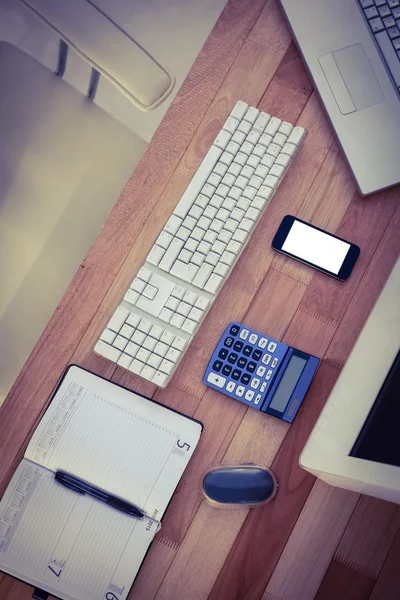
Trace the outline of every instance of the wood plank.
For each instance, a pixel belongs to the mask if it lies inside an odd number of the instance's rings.
[[[374,585],[374,580],[367,576],[366,574],[355,571],[350,567],[339,563],[334,560],[330,564],[322,583],[314,600],[367,600],[370,596],[371,591]]]
[[[4,579],[0,583],[0,597],[2,600],[6,598],[9,600],[31,600],[34,589],[33,587],[23,582],[9,576],[4,576]]]
[[[297,521],[263,595],[261,600],[269,600],[274,597],[283,600],[309,600],[314,598],[352,514],[359,498],[359,494],[331,486],[321,481],[317,480]]]
[[[400,238],[399,234],[400,226],[400,205],[392,217],[376,251],[349,305],[326,353],[326,359],[339,368],[343,365],[365,322],[397,259],[400,254]]]
[[[323,363],[320,368],[308,393],[307,401],[300,410],[285,439],[272,465],[272,469],[278,478],[279,490],[275,499],[265,506],[250,512],[227,558],[208,599],[219,600],[224,597],[233,600],[259,600],[264,591],[297,519],[316,479],[298,465],[299,455],[324,404],[336,380],[338,372],[334,367]]]
[[[224,558],[228,552],[247,514],[246,510],[235,509],[231,510],[212,508],[204,500],[164,580],[156,596],[156,600],[188,600],[205,600],[208,596],[214,582],[223,564]]]
[[[360,500],[334,556],[335,560],[374,579],[378,577],[389,551],[400,528],[400,506],[369,496],[361,496]]]
[[[375,585],[369,598],[369,600],[399,600],[400,580],[400,571],[399,567],[400,561],[400,531],[398,533],[388,555]]]

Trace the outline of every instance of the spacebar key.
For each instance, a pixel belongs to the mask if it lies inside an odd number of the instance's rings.
[[[177,205],[172,213],[182,218],[185,218],[193,203],[207,180],[223,151],[219,148],[212,145],[193,177]]]
[[[400,62],[394,49],[391,41],[387,32],[386,31],[382,31],[375,35],[375,36],[381,51],[387,64],[389,69],[395,82],[398,87],[400,86]]]

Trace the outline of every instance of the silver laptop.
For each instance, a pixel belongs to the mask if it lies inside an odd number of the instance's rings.
[[[305,62],[321,97],[362,195],[366,195],[400,183],[400,0],[279,0]]]

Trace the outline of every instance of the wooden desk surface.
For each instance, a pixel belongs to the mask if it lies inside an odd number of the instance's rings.
[[[275,0],[230,0],[176,98],[21,373],[0,413],[0,495],[4,490],[64,368],[72,361],[200,419],[205,425],[201,442],[163,520],[163,526],[146,559],[129,598],[137,600],[260,600],[395,600],[400,598],[400,509],[395,505],[325,485],[298,467],[298,456],[383,285],[400,252],[399,188],[361,200],[287,29]],[[237,98],[309,129],[304,145],[167,389],[161,390],[93,354],[92,347]],[[292,426],[250,409],[206,387],[200,382],[212,349],[229,320],[237,320],[324,359],[301,410]],[[271,251],[271,240],[284,214],[291,213],[358,243],[362,252],[351,278],[343,284]],[[281,485],[276,499],[262,509],[227,511],[211,508],[201,499],[200,482],[205,468],[219,462],[252,461],[272,466]],[[32,588],[0,574],[0,599],[28,600]]]

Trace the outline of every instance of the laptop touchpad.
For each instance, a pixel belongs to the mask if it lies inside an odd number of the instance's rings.
[[[337,103],[342,114],[347,114],[367,107],[379,103],[384,100],[384,96],[370,62],[361,44],[356,44],[335,51],[318,58],[326,78]]]

